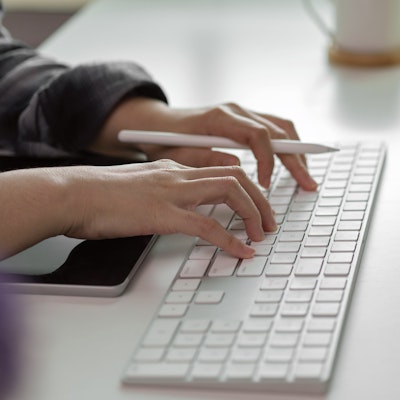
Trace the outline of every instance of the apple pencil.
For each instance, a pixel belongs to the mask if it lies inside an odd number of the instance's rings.
[[[221,148],[248,149],[248,147],[232,140],[222,137],[206,135],[197,135],[177,133],[133,130],[123,130],[119,132],[118,137],[121,142],[155,144],[167,146],[204,147],[209,148],[216,147]],[[293,140],[271,140],[273,151],[278,154],[293,154],[320,153],[338,151],[339,149],[316,143],[309,143]]]

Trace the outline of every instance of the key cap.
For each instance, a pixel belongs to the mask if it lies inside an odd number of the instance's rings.
[[[301,258],[298,263],[295,272],[295,276],[318,276],[320,273],[322,266],[323,262],[323,258]]]
[[[254,257],[250,259],[243,259],[239,267],[237,272],[237,276],[260,276],[263,272],[267,259],[263,257]]]
[[[162,347],[167,345],[171,340],[179,324],[179,320],[175,319],[166,320],[164,319],[158,319],[153,322],[143,342],[143,346],[154,347]]]
[[[223,252],[219,252],[216,257],[212,265],[208,274],[211,277],[232,276],[235,270],[236,266],[238,262],[238,259],[233,257],[228,254]]]
[[[231,357],[232,361],[239,363],[255,363],[260,358],[261,352],[259,348],[243,347],[237,347],[239,348],[235,348],[233,352]]]
[[[302,250],[301,255],[302,258],[321,258],[321,259],[325,256],[326,252],[326,247],[320,247],[314,246],[312,247],[306,247]]]
[[[318,317],[333,317],[338,315],[339,313],[340,307],[340,303],[316,303],[313,308],[312,315]]]
[[[156,362],[160,361],[163,356],[164,352],[164,348],[140,348],[136,353],[134,357],[134,360],[140,362],[140,361],[149,362]]]
[[[253,374],[254,369],[255,371],[255,364],[253,363],[230,363],[227,368],[225,375],[227,380],[231,379],[237,381],[241,380],[245,380],[247,381],[252,378]]]
[[[321,363],[310,363],[302,362],[297,365],[294,375],[295,379],[313,379],[311,378],[317,379],[321,376],[323,364]]]
[[[310,348],[304,348],[300,351],[299,358],[300,361],[311,362],[316,362],[314,361],[322,362],[326,359],[327,355],[327,349],[326,347],[322,347],[318,348],[319,347],[312,348],[308,347]]]
[[[196,296],[195,300],[195,304],[217,304],[221,302],[224,295],[224,291],[220,290],[207,291],[203,290],[205,291],[199,291]]]
[[[166,298],[165,303],[171,303],[180,304],[178,303],[186,304],[190,303],[194,295],[194,291],[177,291],[175,292],[170,292]]]
[[[206,260],[210,260],[216,252],[217,248],[216,246],[195,246],[192,251],[188,259]]]
[[[207,331],[210,325],[210,320],[206,319],[185,319],[182,324],[180,331],[184,333],[203,333]]]
[[[233,333],[238,331],[241,325],[241,321],[237,320],[234,321],[230,320],[215,320],[212,325],[212,329],[211,327],[212,332],[224,333],[228,332]]]
[[[180,276],[182,278],[197,278],[202,277],[205,273],[207,269],[209,264],[209,260],[194,259],[192,260],[188,260],[181,271]]]
[[[135,363],[128,367],[126,374],[126,379],[139,379],[142,381],[148,380],[150,381],[155,378],[160,379],[177,380],[177,381],[185,377],[189,369],[189,363],[175,363],[171,365],[171,363]]]
[[[281,300],[283,295],[283,291],[279,290],[271,290],[265,291],[267,290],[263,290],[258,292],[255,301],[257,303],[279,303]]]
[[[173,291],[193,291],[197,289],[200,284],[200,279],[177,279],[174,283],[174,284],[172,288]]]
[[[189,307],[185,304],[164,304],[160,309],[158,315],[165,318],[172,317],[182,317],[186,312],[188,308]]]
[[[273,348],[274,347],[270,348],[269,348],[267,352],[265,357],[265,361],[269,362],[286,363],[284,362],[290,363],[293,357],[294,352],[293,348],[277,348],[279,347]]]
[[[222,362],[226,360],[228,356],[229,352],[229,348],[215,348],[203,347],[200,351],[198,358],[200,361],[213,363],[214,362]]]
[[[196,348],[171,348],[168,352],[166,356],[166,360],[170,362],[190,362],[193,360],[197,350]]]
[[[191,375],[194,380],[217,380],[222,370],[222,364],[218,363],[196,363],[192,371]]]

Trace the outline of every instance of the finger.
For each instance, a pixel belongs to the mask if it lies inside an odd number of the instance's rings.
[[[257,161],[258,173],[259,183],[265,187],[269,187],[274,164],[274,160],[273,153],[270,141],[270,133],[268,127],[259,123],[253,119],[246,117],[236,110],[232,105],[218,107],[210,112],[209,121],[205,128],[205,134],[220,135],[232,139],[249,147],[252,151]]]
[[[156,159],[165,158],[170,159],[188,166],[197,167],[220,166],[239,165],[240,163],[239,159],[234,155],[209,149],[198,148],[174,147],[162,147],[157,152],[153,152],[151,158]]]
[[[273,115],[256,113],[260,117],[273,123],[277,126],[284,130],[288,136],[291,140],[300,140],[300,138],[295,126],[292,121],[278,117]],[[307,161],[305,155],[300,156],[305,166],[306,164],[307,166]]]
[[[279,154],[278,155],[282,162],[301,187],[306,190],[315,190],[318,185],[310,175],[307,168],[306,158],[304,154],[299,155]],[[288,120],[284,120],[280,118],[268,115],[269,121],[265,115],[263,116],[255,113],[255,117],[261,124],[263,119],[270,127],[273,133],[272,137],[284,139],[299,140],[299,136],[292,122]],[[274,129],[271,125],[271,123],[278,128],[279,129]],[[284,131],[284,135],[282,135],[282,128]],[[273,136],[278,135],[280,136]]]
[[[302,158],[298,155],[284,155],[280,155],[280,159],[292,176],[297,182],[302,189],[309,191],[313,191],[317,189],[318,185],[315,180],[311,176],[306,166],[303,162]]]
[[[191,183],[193,187],[189,189],[185,188],[187,192],[195,196],[196,205],[225,203],[243,219],[248,234],[251,239],[257,241],[262,240],[264,236],[264,231],[272,231],[276,230],[276,224],[273,212],[268,202],[259,190],[246,176],[243,170],[237,167],[232,167],[232,176],[226,175],[226,168],[207,168],[208,177],[202,177],[206,172],[201,170],[191,171],[187,174],[190,178],[194,179]]]
[[[180,223],[181,221],[180,231],[186,234],[200,238],[218,247],[236,257],[241,258],[251,258],[254,254],[254,249],[232,235],[227,231],[214,219],[189,211],[185,211],[181,213]]]

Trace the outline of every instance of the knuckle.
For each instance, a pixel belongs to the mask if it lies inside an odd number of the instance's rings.
[[[289,135],[285,132],[287,131],[283,132],[279,131],[280,132],[276,132],[274,135],[276,139],[288,139],[289,137]]]
[[[219,104],[208,109],[206,113],[212,118],[221,118],[225,117],[233,112],[239,112],[242,108],[237,104],[233,102],[224,102],[226,103]]]
[[[222,105],[225,107],[234,111],[237,111],[242,110],[241,106],[234,102],[226,102]]]
[[[217,105],[208,110],[207,113],[208,116],[213,119],[218,119],[224,117],[228,114],[228,111],[225,105]]]
[[[247,175],[245,171],[241,166],[237,165],[234,165],[229,167],[232,174],[234,176],[240,179],[248,178],[247,177]]]
[[[290,120],[286,119],[282,119],[280,123],[281,127],[286,131],[288,132],[293,131],[295,130],[295,126],[293,122]]]
[[[226,193],[229,193],[233,191],[237,191],[239,189],[240,185],[238,180],[235,176],[229,175],[230,176],[226,176],[219,179],[218,185],[220,185],[222,191]]]
[[[255,138],[259,138],[269,140],[271,135],[270,134],[270,130],[265,126],[258,125],[253,127],[252,126],[252,131],[254,139]]]
[[[199,236],[202,237],[206,238],[210,236],[210,234],[214,232],[217,227],[218,223],[213,219],[208,217],[203,216],[199,216],[195,218],[197,219],[196,223],[198,227],[200,233]]]
[[[184,168],[184,166],[170,159],[161,159],[154,162],[154,163],[159,169],[164,170],[173,170],[180,169]]]

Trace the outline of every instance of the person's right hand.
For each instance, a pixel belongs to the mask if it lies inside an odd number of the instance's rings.
[[[254,253],[253,249],[229,233],[215,220],[210,217],[199,214],[195,210],[198,205],[225,203],[243,219],[248,236],[253,241],[261,241],[264,237],[264,232],[276,230],[276,225],[270,205],[256,186],[247,177],[243,170],[238,166],[194,168],[184,166],[169,160],[161,160],[157,162],[107,167],[74,167],[66,169],[59,169],[64,176],[71,190],[74,205],[69,211],[68,221],[62,233],[73,238],[97,239],[150,234],[161,234],[182,233],[202,238],[239,258],[250,258]]]

